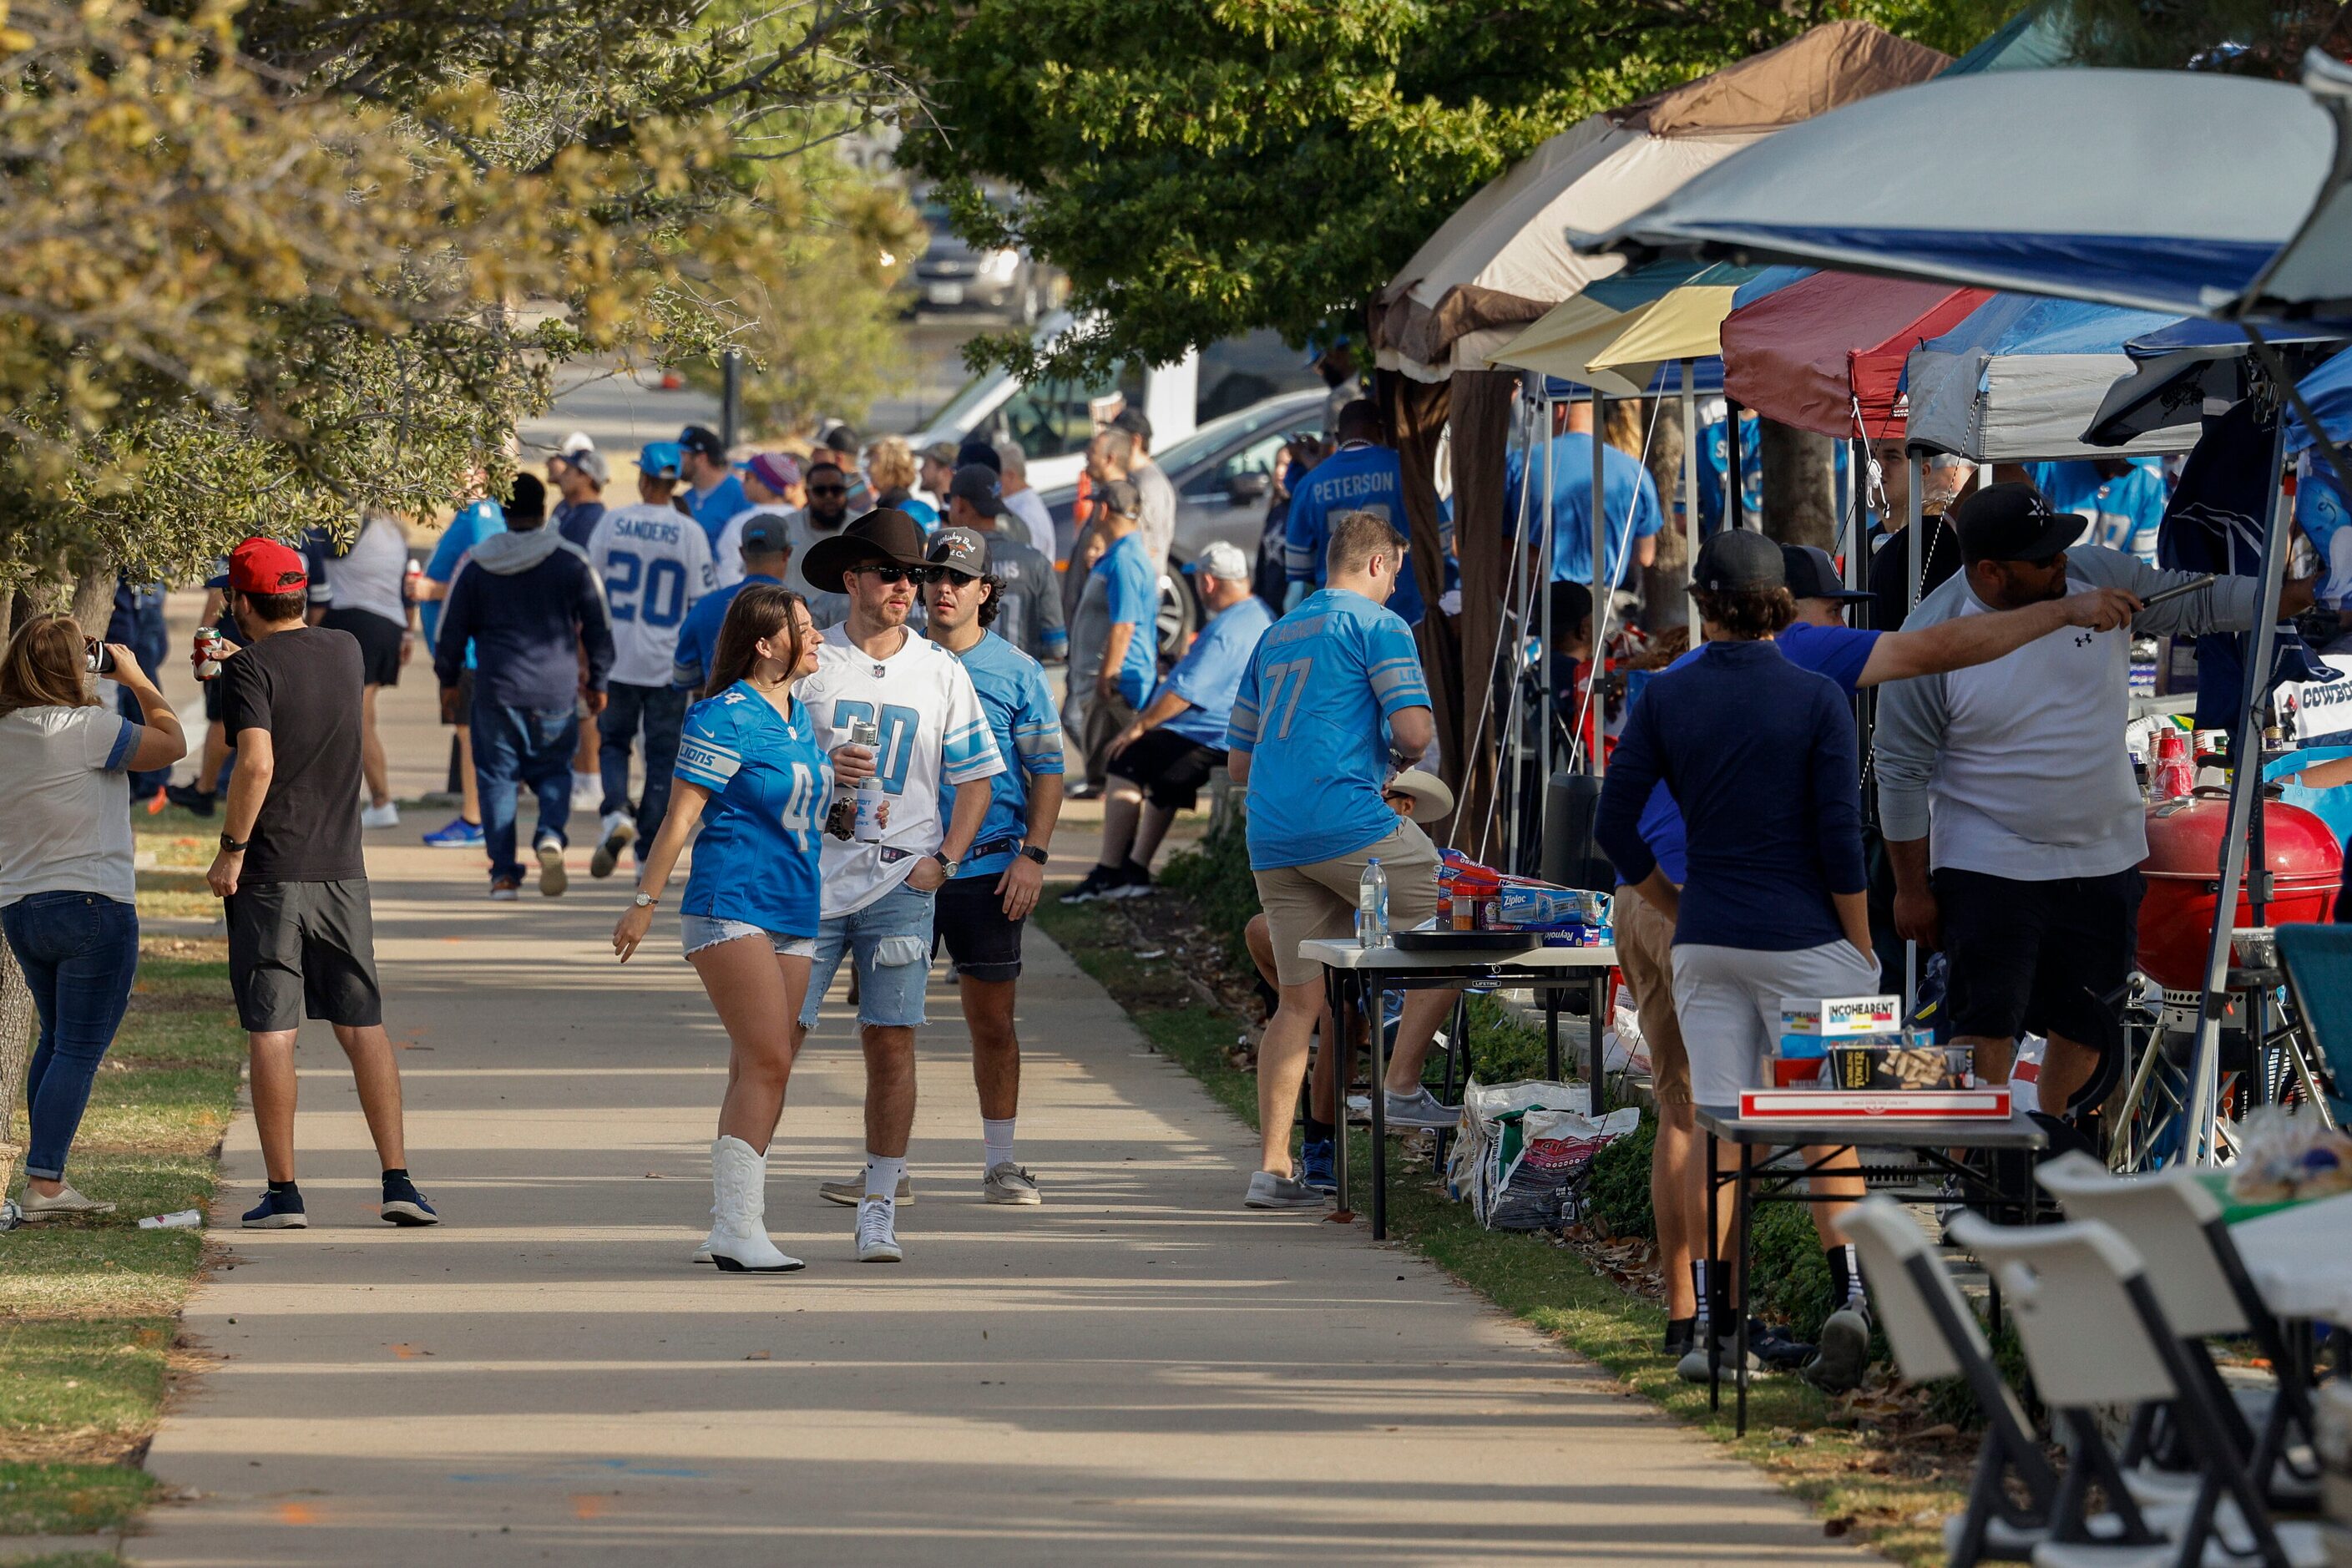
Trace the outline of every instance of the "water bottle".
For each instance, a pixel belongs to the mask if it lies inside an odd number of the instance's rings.
[[[1357,910],[1356,932],[1359,944],[1364,947],[1386,946],[1389,939],[1389,887],[1386,874],[1378,858],[1370,858],[1360,876]]]

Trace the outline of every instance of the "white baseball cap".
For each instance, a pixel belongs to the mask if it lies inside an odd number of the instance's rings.
[[[1247,560],[1241,549],[1229,542],[1218,541],[1212,543],[1193,561],[1185,564],[1183,570],[1189,574],[1208,574],[1230,581],[1246,581],[1251,574]]]

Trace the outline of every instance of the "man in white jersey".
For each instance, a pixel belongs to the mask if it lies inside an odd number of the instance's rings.
[[[898,1262],[903,1255],[894,1229],[915,1105],[914,1028],[924,1022],[924,994],[933,938],[934,891],[956,873],[989,812],[992,778],[1006,767],[984,710],[964,666],[952,655],[907,628],[919,582],[929,575],[922,530],[905,512],[885,507],[811,548],[804,567],[812,585],[847,596],[847,620],[824,634],[817,671],[798,689],[834,764],[838,792],[851,795],[866,778],[880,778],[889,816],[877,843],[826,839],[822,853],[822,921],[805,1002],[794,1033],[800,1047],[845,952],[855,963],[867,1086],[865,1110],[866,1166],[856,1234],[860,1262]],[[849,744],[853,723],[876,725],[879,736],[872,748]],[[941,794],[952,790],[950,819],[940,822]]]
[[[680,461],[677,443],[649,444],[639,457],[639,503],[609,510],[597,525],[586,552],[604,589],[616,650],[607,705],[599,716],[602,838],[590,861],[593,877],[610,877],[624,848],[635,838],[639,864],[665,816],[688,693],[672,687],[670,679],[680,626],[693,604],[718,586],[709,534],[672,503]],[[633,819],[627,806],[631,748],[641,729],[645,739],[646,777]]]

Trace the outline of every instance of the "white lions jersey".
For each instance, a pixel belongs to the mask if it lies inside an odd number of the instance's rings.
[[[877,660],[849,643],[845,626],[835,626],[823,633],[817,670],[795,689],[815,721],[820,749],[828,754],[849,742],[850,724],[862,719],[877,726],[877,764],[889,804],[888,820],[881,844],[847,842],[827,835],[822,848],[822,915],[829,920],[853,913],[893,889],[911,873],[918,859],[938,849],[946,831],[940,809],[941,791],[998,774],[1006,767],[976,689],[960,659],[912,631],[895,656]],[[886,860],[884,848],[905,853]]]
[[[668,687],[680,626],[692,605],[718,586],[709,536],[693,519],[669,506],[637,503],[608,510],[593,533],[587,552],[604,590],[615,644],[615,661],[609,679],[631,686]]]
[[[745,525],[755,517],[768,516],[789,521],[793,509],[779,504],[755,504],[735,513],[721,528],[713,544],[713,562],[718,587],[724,588],[742,581],[746,574],[741,557],[741,536]]]

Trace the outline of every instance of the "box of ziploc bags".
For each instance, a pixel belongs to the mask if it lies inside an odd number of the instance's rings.
[[[1822,998],[1783,996],[1780,1001],[1780,1034],[1785,1039],[1794,1037],[1831,1039],[1898,1034],[1902,1027],[1902,1004],[1899,995],[1874,995]]]
[[[1609,925],[1609,897],[1589,889],[1567,889],[1509,879],[1503,882],[1489,900],[1490,927],[1512,929],[1542,930],[1573,927],[1598,928]]]

